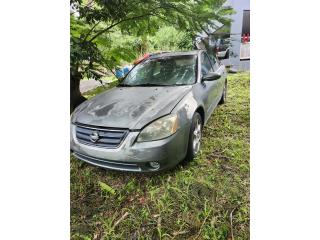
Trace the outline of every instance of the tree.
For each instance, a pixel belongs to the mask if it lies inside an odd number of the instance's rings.
[[[153,37],[152,35],[149,39],[151,47],[151,50],[166,50],[170,51],[181,50],[191,50],[192,48],[192,39],[187,37],[189,37],[185,31],[180,31],[175,28],[172,26],[164,26],[159,29]],[[184,45],[186,39],[191,43],[188,45]]]
[[[85,76],[96,79],[101,79],[103,69],[109,69],[110,71],[123,60],[131,61],[135,56],[131,46],[121,45],[114,46],[111,39],[110,35],[116,31],[130,35],[137,36],[141,36],[143,41],[147,35],[154,35],[161,26],[169,25],[175,27],[180,30],[186,30],[189,34],[202,31],[203,27],[209,25],[212,19],[225,23],[230,20],[226,17],[232,13],[232,9],[223,7],[224,0],[119,0],[71,0],[71,32],[70,73],[70,95],[71,111],[86,99],[81,94],[79,88],[80,80]]]

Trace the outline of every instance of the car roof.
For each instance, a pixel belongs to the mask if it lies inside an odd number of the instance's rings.
[[[151,56],[150,55],[150,59],[165,57],[178,56],[196,55],[200,52],[205,50],[192,50],[194,51],[190,51],[174,52],[168,52],[158,53],[157,55],[157,53]]]

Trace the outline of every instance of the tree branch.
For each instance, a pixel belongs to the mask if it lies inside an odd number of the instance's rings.
[[[99,25],[101,21],[98,21],[88,32],[85,36],[83,40],[83,42],[88,38],[91,33],[97,26],[98,25]]]
[[[150,13],[142,15],[129,18],[124,19],[119,21],[115,23],[110,25],[110,26],[106,28],[101,30],[88,41],[92,42],[95,39],[102,34],[106,32],[112,28],[116,26],[121,23],[128,21],[137,19],[149,16],[152,16],[152,13]]]
[[[177,23],[169,21],[169,20],[164,18],[164,17],[159,16],[161,15],[154,14],[150,14],[153,16],[157,17],[162,20],[167,22],[173,25],[176,25]]]

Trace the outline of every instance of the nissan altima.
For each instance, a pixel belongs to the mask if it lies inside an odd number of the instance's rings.
[[[96,96],[84,102],[76,108],[71,117],[71,150],[75,157],[96,166],[109,169],[138,172],[154,172],[172,168],[183,160],[190,161],[199,153],[203,127],[218,104],[226,102],[227,90],[226,68],[215,57],[202,50],[186,52],[170,52],[155,54],[144,60],[134,67],[126,76],[119,85]]]

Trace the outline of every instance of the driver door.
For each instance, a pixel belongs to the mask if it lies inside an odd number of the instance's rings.
[[[215,80],[217,81],[206,81],[202,82],[202,86],[206,96],[204,98],[204,104],[206,109],[205,110],[207,115],[210,116],[212,112],[217,105],[219,100],[219,90],[218,92],[219,85],[218,87],[219,80]],[[214,72],[214,69],[208,56],[205,52],[201,52],[201,78],[206,75],[210,72]]]

